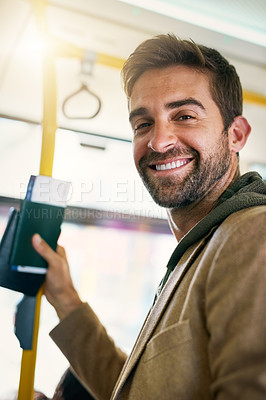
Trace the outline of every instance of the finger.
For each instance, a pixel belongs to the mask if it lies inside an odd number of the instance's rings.
[[[57,254],[58,254],[64,258],[66,259],[66,254],[65,250],[62,246],[58,245],[57,244],[57,248],[56,250]]]
[[[32,244],[35,250],[49,263],[50,263],[55,260],[58,256],[56,252],[43,240],[39,234],[34,234],[32,238]]]

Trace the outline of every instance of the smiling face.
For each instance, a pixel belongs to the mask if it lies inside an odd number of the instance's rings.
[[[134,158],[137,169],[145,185],[153,198],[159,205],[169,208],[178,208],[186,206],[205,197],[218,186],[226,185],[229,176],[232,172],[232,155],[227,132],[224,132],[222,118],[219,110],[210,93],[208,76],[202,72],[183,66],[174,66],[161,69],[154,69],[144,72],[135,83],[129,103],[130,113],[130,120],[134,134]]]

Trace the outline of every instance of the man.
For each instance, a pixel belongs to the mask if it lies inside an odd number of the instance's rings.
[[[251,129],[247,121],[242,115],[242,90],[236,71],[218,52],[190,41],[180,40],[173,35],[160,35],[141,44],[129,58],[122,71],[129,107],[129,116],[134,136],[134,161],[142,180],[156,202],[167,209],[170,226],[178,244],[168,263],[166,274],[159,287],[158,292],[131,354],[128,358],[113,342],[88,304],[83,304],[72,283],[64,251],[60,246],[55,254],[37,234],[33,238],[33,246],[49,263],[45,288],[45,296],[55,308],[61,322],[50,334],[67,357],[74,372],[96,399],[172,400],[225,399],[257,400],[265,399],[266,391],[265,304],[265,279],[266,187],[258,174],[250,173],[239,177],[238,153],[245,144]]]

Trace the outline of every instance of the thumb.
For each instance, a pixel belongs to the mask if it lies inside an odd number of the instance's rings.
[[[39,234],[34,234],[32,238],[32,244],[34,249],[49,263],[50,263],[55,259],[55,255],[57,258],[57,253],[43,240]]]

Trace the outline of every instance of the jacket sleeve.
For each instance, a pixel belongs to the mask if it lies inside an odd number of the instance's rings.
[[[266,343],[265,339],[266,325],[265,313],[266,287],[265,273],[266,261],[266,218],[265,207],[251,209],[243,214],[239,212],[239,218],[234,217],[234,223],[228,224],[225,230],[221,230],[220,234],[216,238],[220,243],[211,265],[206,288],[206,309],[207,327],[210,335],[209,344],[209,359],[213,381],[211,388],[214,400],[248,400],[252,399],[261,400],[266,398]]]
[[[93,311],[86,302],[63,320],[59,324],[50,334],[51,337],[66,357],[68,360],[73,370],[87,390],[96,398],[100,400],[109,400],[114,387],[120,373],[127,357],[114,343],[108,335],[105,329]]]

